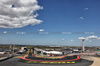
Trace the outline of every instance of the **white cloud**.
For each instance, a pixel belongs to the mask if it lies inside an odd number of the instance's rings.
[[[84,17],[81,16],[80,19],[83,20],[84,20]]]
[[[26,32],[16,32],[16,34],[26,34]]]
[[[92,40],[89,40],[89,42],[92,42]]]
[[[39,29],[40,30],[37,30],[41,32],[46,30],[42,29]]]
[[[70,40],[71,42],[75,40],[72,40],[74,39]]]
[[[84,37],[80,37],[77,39],[86,39]]]
[[[63,40],[64,40],[64,38],[60,39]]]
[[[8,32],[6,31],[2,32],[5,34]]]
[[[100,39],[100,37],[97,38]]]
[[[86,37],[86,39],[97,39],[98,37],[93,35],[91,36]]]
[[[42,21],[35,18],[39,15],[35,12],[38,10],[42,9],[44,8],[38,5],[38,1],[36,0],[0,0],[0,28],[19,28],[29,25],[33,25],[40,24]]]
[[[100,39],[100,37],[92,35],[93,36],[83,37],[79,37],[79,39],[83,39],[87,40],[92,39]]]
[[[53,43],[53,41],[49,41],[52,43]]]
[[[84,10],[88,10],[90,8],[84,8]]]

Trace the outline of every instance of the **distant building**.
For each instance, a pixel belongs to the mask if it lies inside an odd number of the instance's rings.
[[[62,55],[62,52],[56,51],[46,51],[41,49],[35,48],[34,49],[34,53],[40,55],[48,55],[46,56],[55,55]]]

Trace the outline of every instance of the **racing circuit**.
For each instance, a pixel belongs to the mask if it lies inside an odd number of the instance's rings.
[[[33,64],[75,64],[73,65],[77,64],[75,65],[83,63],[83,61],[86,62],[82,65],[86,64],[84,65],[88,64],[89,65],[93,63],[93,61],[89,61],[87,60],[81,59],[81,57],[77,55],[72,55],[74,56],[70,55],[59,56],[51,57],[47,57],[34,55],[31,51],[28,51],[28,54],[22,57],[19,61],[24,63]],[[87,64],[87,62],[88,62],[88,63]]]
[[[99,58],[90,56],[84,56],[86,55],[81,56],[75,55],[71,56],[73,55],[67,55],[59,56],[51,57],[39,56],[34,54],[30,51],[28,51],[28,53],[24,55],[15,56],[11,58],[0,62],[0,65],[5,66],[41,66],[39,65],[44,66],[52,66],[50,65],[55,66],[67,66],[65,65],[70,66],[90,66],[90,65],[94,66],[98,66],[99,64],[99,60],[100,62]]]

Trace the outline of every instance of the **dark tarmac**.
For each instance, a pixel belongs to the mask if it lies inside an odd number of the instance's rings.
[[[88,66],[92,64],[93,62],[94,61],[90,61],[82,59],[81,62],[72,64],[30,64],[18,61],[21,59],[19,58],[13,58],[0,62],[0,66],[67,66],[65,65],[70,66]]]
[[[38,64],[30,63],[24,62],[26,61],[20,58],[17,58],[13,57],[13,58],[5,60],[1,62],[0,61],[0,66],[67,66],[65,65],[70,66],[90,66],[93,62],[93,61],[82,59],[74,63],[70,63],[62,64]],[[29,57],[31,57],[32,56],[29,52]]]

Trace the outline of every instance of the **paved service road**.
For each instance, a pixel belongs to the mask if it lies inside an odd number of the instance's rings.
[[[94,61],[83,60],[82,58],[81,62],[72,64],[30,64],[22,62],[19,62],[20,58],[13,58],[0,62],[0,66],[67,66],[65,65],[70,66],[90,66],[93,62]]]

